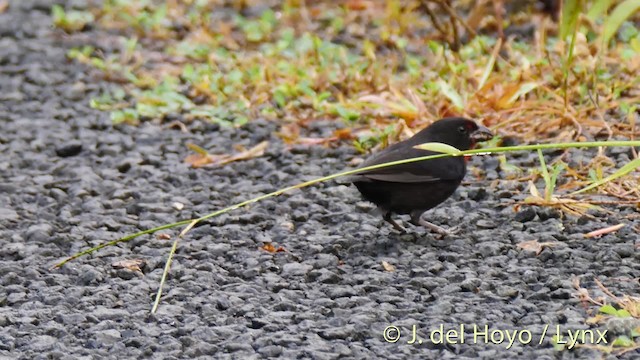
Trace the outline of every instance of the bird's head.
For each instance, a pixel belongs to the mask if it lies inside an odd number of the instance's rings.
[[[465,118],[457,117],[451,117],[438,120],[433,123],[415,135],[412,139],[417,144],[432,142],[438,142],[450,145],[462,151],[472,149],[477,142],[490,140],[493,136],[492,132],[487,128],[477,124],[473,121]]]

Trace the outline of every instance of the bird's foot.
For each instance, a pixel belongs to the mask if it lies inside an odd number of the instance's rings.
[[[434,232],[439,235],[439,240],[447,236],[451,236],[457,234],[461,230],[458,226],[448,229],[448,230],[444,228],[429,222],[419,217],[418,218],[412,217],[411,221],[414,225],[418,226],[422,226]]]
[[[392,225],[395,229],[404,234],[408,232],[402,225],[398,224],[395,220],[391,218],[391,212],[390,212],[383,214],[383,219]]]

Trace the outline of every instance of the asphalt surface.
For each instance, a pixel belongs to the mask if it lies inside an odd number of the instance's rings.
[[[524,206],[516,211],[513,203],[527,196],[526,184],[505,180],[496,158],[474,158],[465,182],[452,198],[424,216],[444,227],[460,225],[460,234],[440,241],[420,228],[401,236],[384,223],[353,187],[332,181],[267,200],[208,221],[192,230],[179,246],[158,313],[149,313],[172,242],[148,235],[76,260],[58,270],[49,270],[53,264],[79,250],[141,230],[197,216],[305,180],[344,170],[359,155],[347,144],[334,149],[304,146],[287,149],[274,134],[278,124],[256,119],[242,129],[225,129],[199,121],[188,124],[186,133],[159,123],[113,126],[107,114],[90,108],[89,100],[111,85],[100,80],[96,72],[65,59],[66,50],[79,44],[51,28],[49,1],[13,1],[0,19],[0,357],[25,359],[86,358],[271,358],[356,359],[395,358],[577,359],[598,356],[602,353],[585,346],[555,351],[551,339],[559,330],[566,342],[570,331],[586,330],[585,343],[609,341],[639,324],[623,319],[592,325],[585,323],[599,308],[579,298],[575,279],[591,297],[609,299],[594,281],[599,280],[616,296],[639,295],[640,263],[637,208],[620,206],[592,213],[593,218],[560,217],[555,210]],[[183,160],[190,152],[185,144],[192,141],[213,153],[230,153],[236,143],[251,147],[264,140],[271,141],[265,156],[212,169],[192,169]],[[585,239],[582,234],[621,222],[629,224],[617,232],[598,239]],[[142,273],[113,267],[116,261],[143,259]],[[510,162],[526,169],[537,165],[535,155],[510,156]],[[537,254],[517,245],[530,240],[554,243]],[[336,124],[319,121],[309,135],[328,134]],[[588,158],[594,153],[574,150],[571,155],[573,162]],[[630,157],[626,148],[612,154],[622,165]],[[287,251],[271,253],[260,248],[268,242]],[[637,349],[620,356],[627,359],[639,358]],[[181,229],[162,231],[174,238]],[[419,338],[412,343],[414,326]]]

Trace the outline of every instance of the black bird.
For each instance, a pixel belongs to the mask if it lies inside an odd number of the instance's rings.
[[[431,160],[414,162],[377,169],[353,175],[349,179],[358,189],[366,200],[373,202],[383,211],[383,219],[391,224],[396,229],[402,232],[406,232],[405,228],[392,219],[392,214],[410,214],[412,224],[421,225],[443,235],[449,234],[446,230],[421,218],[423,213],[441,203],[451,196],[460,184],[466,173],[466,160],[462,157],[447,157]],[[438,142],[450,145],[460,150],[469,150],[479,141],[486,141],[494,136],[488,128],[477,125],[473,120],[457,117],[438,120],[408,139],[394,144],[372,156],[361,164],[358,168],[400,160],[437,154],[438,153],[414,148],[416,145],[432,142]]]

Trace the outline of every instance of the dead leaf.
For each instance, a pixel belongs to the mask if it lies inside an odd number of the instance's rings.
[[[338,139],[343,140],[349,140],[353,138],[353,136],[352,132],[350,128],[341,128],[343,129],[338,129],[334,131],[333,135]]]
[[[384,92],[378,95],[365,95],[358,98],[358,101],[369,105],[378,106],[372,113],[382,116],[395,116],[405,120],[411,123],[415,121],[427,112],[427,108],[424,102],[410,89],[406,90],[407,97],[400,91],[392,87],[389,92]]]
[[[556,242],[543,242],[541,243],[536,240],[530,240],[532,241],[528,241],[517,244],[517,247],[521,248],[521,249],[534,252],[538,255],[540,254],[542,250],[546,247],[553,247],[558,245],[558,243]]]
[[[345,4],[346,8],[353,11],[360,11],[365,10],[371,7],[372,5],[371,1],[363,0],[348,0]]]
[[[469,27],[473,29],[477,29],[480,28],[481,21],[489,14],[490,14],[489,9],[486,5],[489,2],[485,0],[481,0],[476,2],[474,7],[471,10],[466,20]]]
[[[296,142],[297,144],[306,145],[323,145],[329,142],[333,139],[336,139],[334,138],[319,138],[303,137],[299,137]]]
[[[525,82],[527,83],[510,84],[505,87],[506,88],[503,94],[497,102],[498,109],[506,109],[510,108],[513,103],[520,97],[530,92],[535,89],[539,84],[531,82]]]
[[[610,318],[609,316],[605,316],[601,314],[597,314],[594,316],[586,319],[586,324],[590,325],[594,325],[603,323]]]
[[[598,237],[600,236],[615,232],[625,226],[623,223],[596,230],[588,233],[583,236],[586,238]]]
[[[125,269],[136,272],[142,272],[141,269],[146,263],[146,261],[142,259],[131,259],[129,260],[125,260],[119,261],[112,263],[112,267],[115,269]]]
[[[382,267],[383,267],[385,271],[390,272],[394,272],[396,270],[395,266],[394,266],[389,263],[385,261],[382,261]]]
[[[594,217],[586,213],[590,209],[602,209],[599,207],[592,204],[571,199],[563,198],[552,196],[549,201],[542,197],[540,193],[531,180],[529,180],[529,190],[532,195],[524,199],[524,204],[533,205],[554,207],[564,212],[577,216],[586,216],[592,218]]]
[[[171,236],[169,234],[163,233],[159,233],[156,235],[156,239],[159,240],[167,240],[171,239]]]
[[[295,143],[300,136],[300,125],[296,123],[292,123],[290,124],[286,124],[281,126],[279,131],[275,133],[282,139],[285,144],[291,144]]]
[[[205,150],[194,144],[190,143],[186,146],[197,153],[190,155],[185,158],[185,162],[196,168],[207,166],[221,166],[235,161],[246,160],[262,156],[269,144],[269,141],[264,141],[251,148],[234,155],[211,155]]]
[[[7,10],[9,6],[9,2],[7,1],[0,1],[0,14],[4,13]]]
[[[265,250],[266,251],[271,253],[275,253],[276,252],[276,248],[274,247],[272,243],[264,243],[262,247],[261,245],[261,249]]]
[[[266,251],[272,253],[282,252],[286,252],[286,250],[284,247],[280,246],[277,248],[271,243],[264,243],[262,247],[261,248]]]

